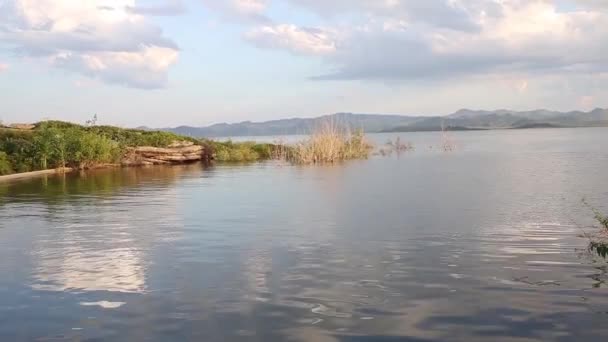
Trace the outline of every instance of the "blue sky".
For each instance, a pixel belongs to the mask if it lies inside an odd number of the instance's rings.
[[[97,113],[101,123],[125,126],[148,126],[205,125],[218,122],[255,121],[292,117],[308,117],[337,112],[390,113],[420,115],[444,115],[462,108],[485,109],[525,109],[584,110],[608,106],[608,61],[608,2],[595,0],[181,0],[6,0],[0,2],[0,120],[7,122],[29,122],[49,118],[83,122]]]

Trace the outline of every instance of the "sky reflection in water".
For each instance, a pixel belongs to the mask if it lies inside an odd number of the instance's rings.
[[[449,155],[429,148],[439,138],[433,133],[403,135],[417,146],[416,151],[403,155],[322,167],[295,167],[273,163],[208,167],[194,165],[165,168],[107,170],[0,185],[0,329],[0,340],[13,341],[44,339],[73,340],[153,340],[258,341],[281,340],[310,341],[410,341],[565,340],[608,337],[608,292],[605,287],[606,263],[584,253],[586,241],[578,237],[581,228],[593,225],[592,215],[579,203],[582,197],[600,206],[608,200],[605,171],[608,167],[605,129],[580,129],[453,133],[460,147]],[[379,142],[389,137],[376,136]]]

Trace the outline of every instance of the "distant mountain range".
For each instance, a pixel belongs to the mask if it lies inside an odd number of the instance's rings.
[[[162,130],[195,137],[224,137],[247,136],[307,134],[324,122],[330,121],[354,129],[362,129],[368,133],[383,132],[399,132],[436,131],[445,128],[449,130],[473,130],[506,129],[580,127],[608,127],[608,109],[597,109],[587,112],[578,111],[562,112],[544,110],[524,111],[515,111],[505,110],[487,111],[463,109],[446,116],[412,116],[340,113],[313,118],[299,118],[285,119],[262,122],[245,122],[229,124],[224,123],[203,127],[180,126],[175,128],[166,128]]]

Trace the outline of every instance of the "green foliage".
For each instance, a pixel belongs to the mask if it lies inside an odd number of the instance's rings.
[[[275,145],[267,144],[255,144],[251,146],[251,150],[255,151],[260,159],[268,159],[272,158],[272,152],[276,147]]]
[[[95,134],[90,132],[86,132],[70,130],[64,136],[66,151],[65,156],[67,165],[84,168],[97,164],[110,163],[116,162],[120,159],[121,151],[120,147],[118,143],[104,136]]]
[[[595,217],[598,222],[606,229],[608,230],[608,217],[603,215],[599,211],[595,211]]]
[[[598,255],[604,258],[608,258],[608,243],[595,241],[591,241],[593,242],[590,242],[589,248],[591,251],[595,251]]]
[[[114,163],[119,161],[127,147],[145,146],[166,147],[174,142],[187,140],[197,142],[196,140],[171,133],[135,130],[108,126],[95,126],[87,127],[72,123],[57,121],[47,121],[36,124],[35,129],[30,131],[10,129],[0,129],[0,151],[6,155],[7,161],[3,162],[2,166],[4,174],[62,167],[86,168],[101,164]]]
[[[215,160],[222,162],[247,162],[270,158],[273,149],[273,145],[266,144],[222,142],[217,142],[209,140],[199,140],[167,132],[126,129],[110,126],[84,126],[67,122],[55,121],[44,121],[36,124],[34,130],[0,129],[0,174],[6,174],[62,167],[87,168],[102,164],[115,163],[121,159],[128,147],[150,146],[155,147],[167,147],[177,141],[187,141],[204,146],[205,155],[203,159],[208,161]]]
[[[589,250],[596,253],[600,256],[604,258],[608,258],[608,217],[602,214],[599,210],[592,206],[584,199],[582,201],[584,205],[591,209],[594,214],[595,219],[600,223],[602,227],[602,231],[595,235],[589,236],[590,241],[589,246]]]
[[[33,143],[32,158],[36,161],[33,166],[35,169],[43,169],[61,167],[66,167],[84,168],[100,164],[116,162],[119,158],[121,149],[119,144],[105,136],[94,133],[81,126],[71,124],[50,122],[45,122],[38,125],[33,134]]]
[[[12,173],[12,167],[9,161],[8,156],[5,152],[0,152],[0,175],[6,175]]]
[[[6,154],[8,158],[8,163],[13,171],[9,173],[18,172],[27,172],[33,170],[34,160],[34,148],[32,139],[33,135],[31,131],[22,131],[10,129],[0,129],[0,150]]]
[[[199,143],[199,141],[190,137],[180,136],[174,133],[157,131],[147,131],[131,129],[123,129],[111,126],[94,126],[85,128],[91,132],[108,138],[117,142],[123,146],[135,147],[142,146],[165,147],[176,141],[190,141],[195,143]]]
[[[231,141],[222,142],[210,141],[207,143],[211,145],[214,152],[214,160],[221,162],[248,162],[270,158],[270,144],[257,144],[252,142],[234,143]]]

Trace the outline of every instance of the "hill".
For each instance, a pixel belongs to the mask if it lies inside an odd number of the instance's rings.
[[[262,122],[254,122],[248,121],[232,124],[222,123],[204,127],[181,126],[173,128],[164,128],[162,130],[184,135],[196,137],[221,137],[244,136],[279,135],[307,134],[324,122],[329,121],[355,129],[362,129],[367,132],[378,132],[393,127],[409,124],[420,118],[407,116],[392,115],[357,114],[347,113],[339,113],[331,115],[327,115],[314,118],[298,118],[284,119]]]
[[[259,122],[248,121],[230,124],[222,123],[204,127],[181,126],[173,128],[165,128],[161,130],[193,137],[218,137],[259,136],[266,135],[270,136],[303,134],[307,134],[324,122],[329,121],[355,129],[361,129],[368,133],[383,132],[398,132],[433,131],[440,130],[444,127],[454,130],[472,130],[565,127],[585,127],[608,126],[608,109],[598,108],[589,112],[576,111],[568,112],[562,112],[545,110],[523,111],[500,110],[492,111],[487,111],[463,109],[446,116],[416,116],[340,113],[312,118],[296,118]]]

